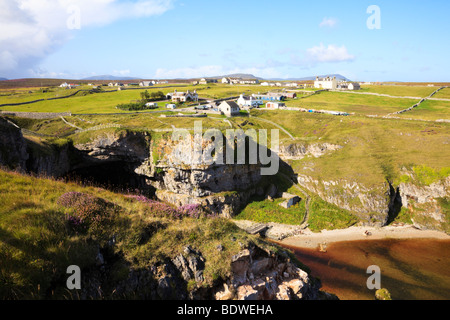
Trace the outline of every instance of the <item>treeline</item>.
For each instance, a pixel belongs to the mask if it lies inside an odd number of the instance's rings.
[[[149,109],[152,107],[147,106],[147,103],[152,102],[159,101],[167,99],[166,98],[165,94],[161,91],[153,92],[149,93],[146,89],[145,91],[140,93],[140,95],[141,99],[138,101],[125,104],[119,104],[116,108],[121,110],[128,111],[136,111]]]

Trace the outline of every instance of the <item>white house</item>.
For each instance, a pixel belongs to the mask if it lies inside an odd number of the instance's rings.
[[[258,103],[256,99],[252,96],[245,96],[242,93],[237,101],[237,104],[241,107],[258,107]]]
[[[334,90],[337,88],[338,84],[336,77],[331,78],[331,77],[322,78],[316,77],[316,79],[314,83],[314,87],[320,89],[327,89]]]
[[[150,102],[145,104],[146,108],[153,109],[154,109],[158,108],[158,104],[153,102]]]
[[[139,83],[139,86],[144,87],[148,87],[153,86],[153,83],[150,81],[143,81]]]
[[[283,107],[286,107],[285,103],[279,102],[268,102],[266,105],[267,108],[272,109],[279,109]]]
[[[222,84],[229,84],[231,82],[230,79],[229,79],[225,77],[223,78],[222,79]]]
[[[178,92],[176,89],[173,94],[168,94],[167,97],[170,97],[173,103],[174,102],[185,102],[190,101],[197,102],[198,100],[198,95],[195,89],[194,92],[190,92],[189,90],[186,92]]]
[[[360,90],[361,88],[359,83],[353,82],[351,83],[349,83],[348,88],[350,90]]]
[[[64,83],[63,83],[59,86],[62,87],[66,87],[70,85],[66,83],[66,82]]]
[[[259,80],[255,79],[243,79],[242,81],[241,79],[239,83],[242,84],[259,84]]]
[[[223,101],[219,106],[219,111],[228,117],[230,117],[241,114],[240,113],[240,109],[239,106],[236,102],[232,101]]]

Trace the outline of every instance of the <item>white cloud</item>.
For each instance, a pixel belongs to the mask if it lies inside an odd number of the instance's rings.
[[[325,17],[322,22],[321,22],[319,26],[322,27],[328,27],[332,28],[336,26],[338,21],[334,18],[329,18]]]
[[[326,47],[322,43],[318,46],[313,47],[306,50],[306,57],[309,62],[340,62],[351,61],[355,59],[355,56],[348,53],[347,48],[343,45],[340,47],[331,44]]]
[[[71,38],[72,32],[68,23],[74,19],[79,22],[79,28],[103,26],[122,19],[145,17],[161,14],[172,8],[172,0],[141,0],[135,1],[101,0],[0,0],[0,52],[0,72],[12,75],[18,75],[33,67],[41,60],[56,50]]]
[[[129,76],[131,73],[132,72],[128,69],[124,70],[114,70],[113,73],[114,75],[123,76]]]

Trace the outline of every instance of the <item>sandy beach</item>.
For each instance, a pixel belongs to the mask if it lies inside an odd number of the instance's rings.
[[[450,240],[450,236],[443,232],[428,230],[420,230],[412,226],[387,226],[382,228],[368,227],[353,227],[346,229],[329,231],[325,230],[319,233],[314,233],[307,229],[302,231],[302,233],[294,236],[291,236],[279,241],[279,243],[300,248],[317,248],[321,245],[326,247],[328,244],[345,241],[368,240],[393,239],[429,239]]]

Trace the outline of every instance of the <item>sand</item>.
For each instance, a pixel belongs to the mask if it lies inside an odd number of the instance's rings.
[[[428,230],[420,230],[412,226],[387,226],[382,228],[368,227],[353,227],[346,229],[329,231],[325,230],[319,233],[314,233],[307,229],[300,234],[283,239],[278,243],[301,248],[317,248],[322,245],[326,245],[337,242],[363,240],[397,239],[431,239],[450,240],[450,236],[443,232]],[[365,234],[369,231],[369,235]]]

